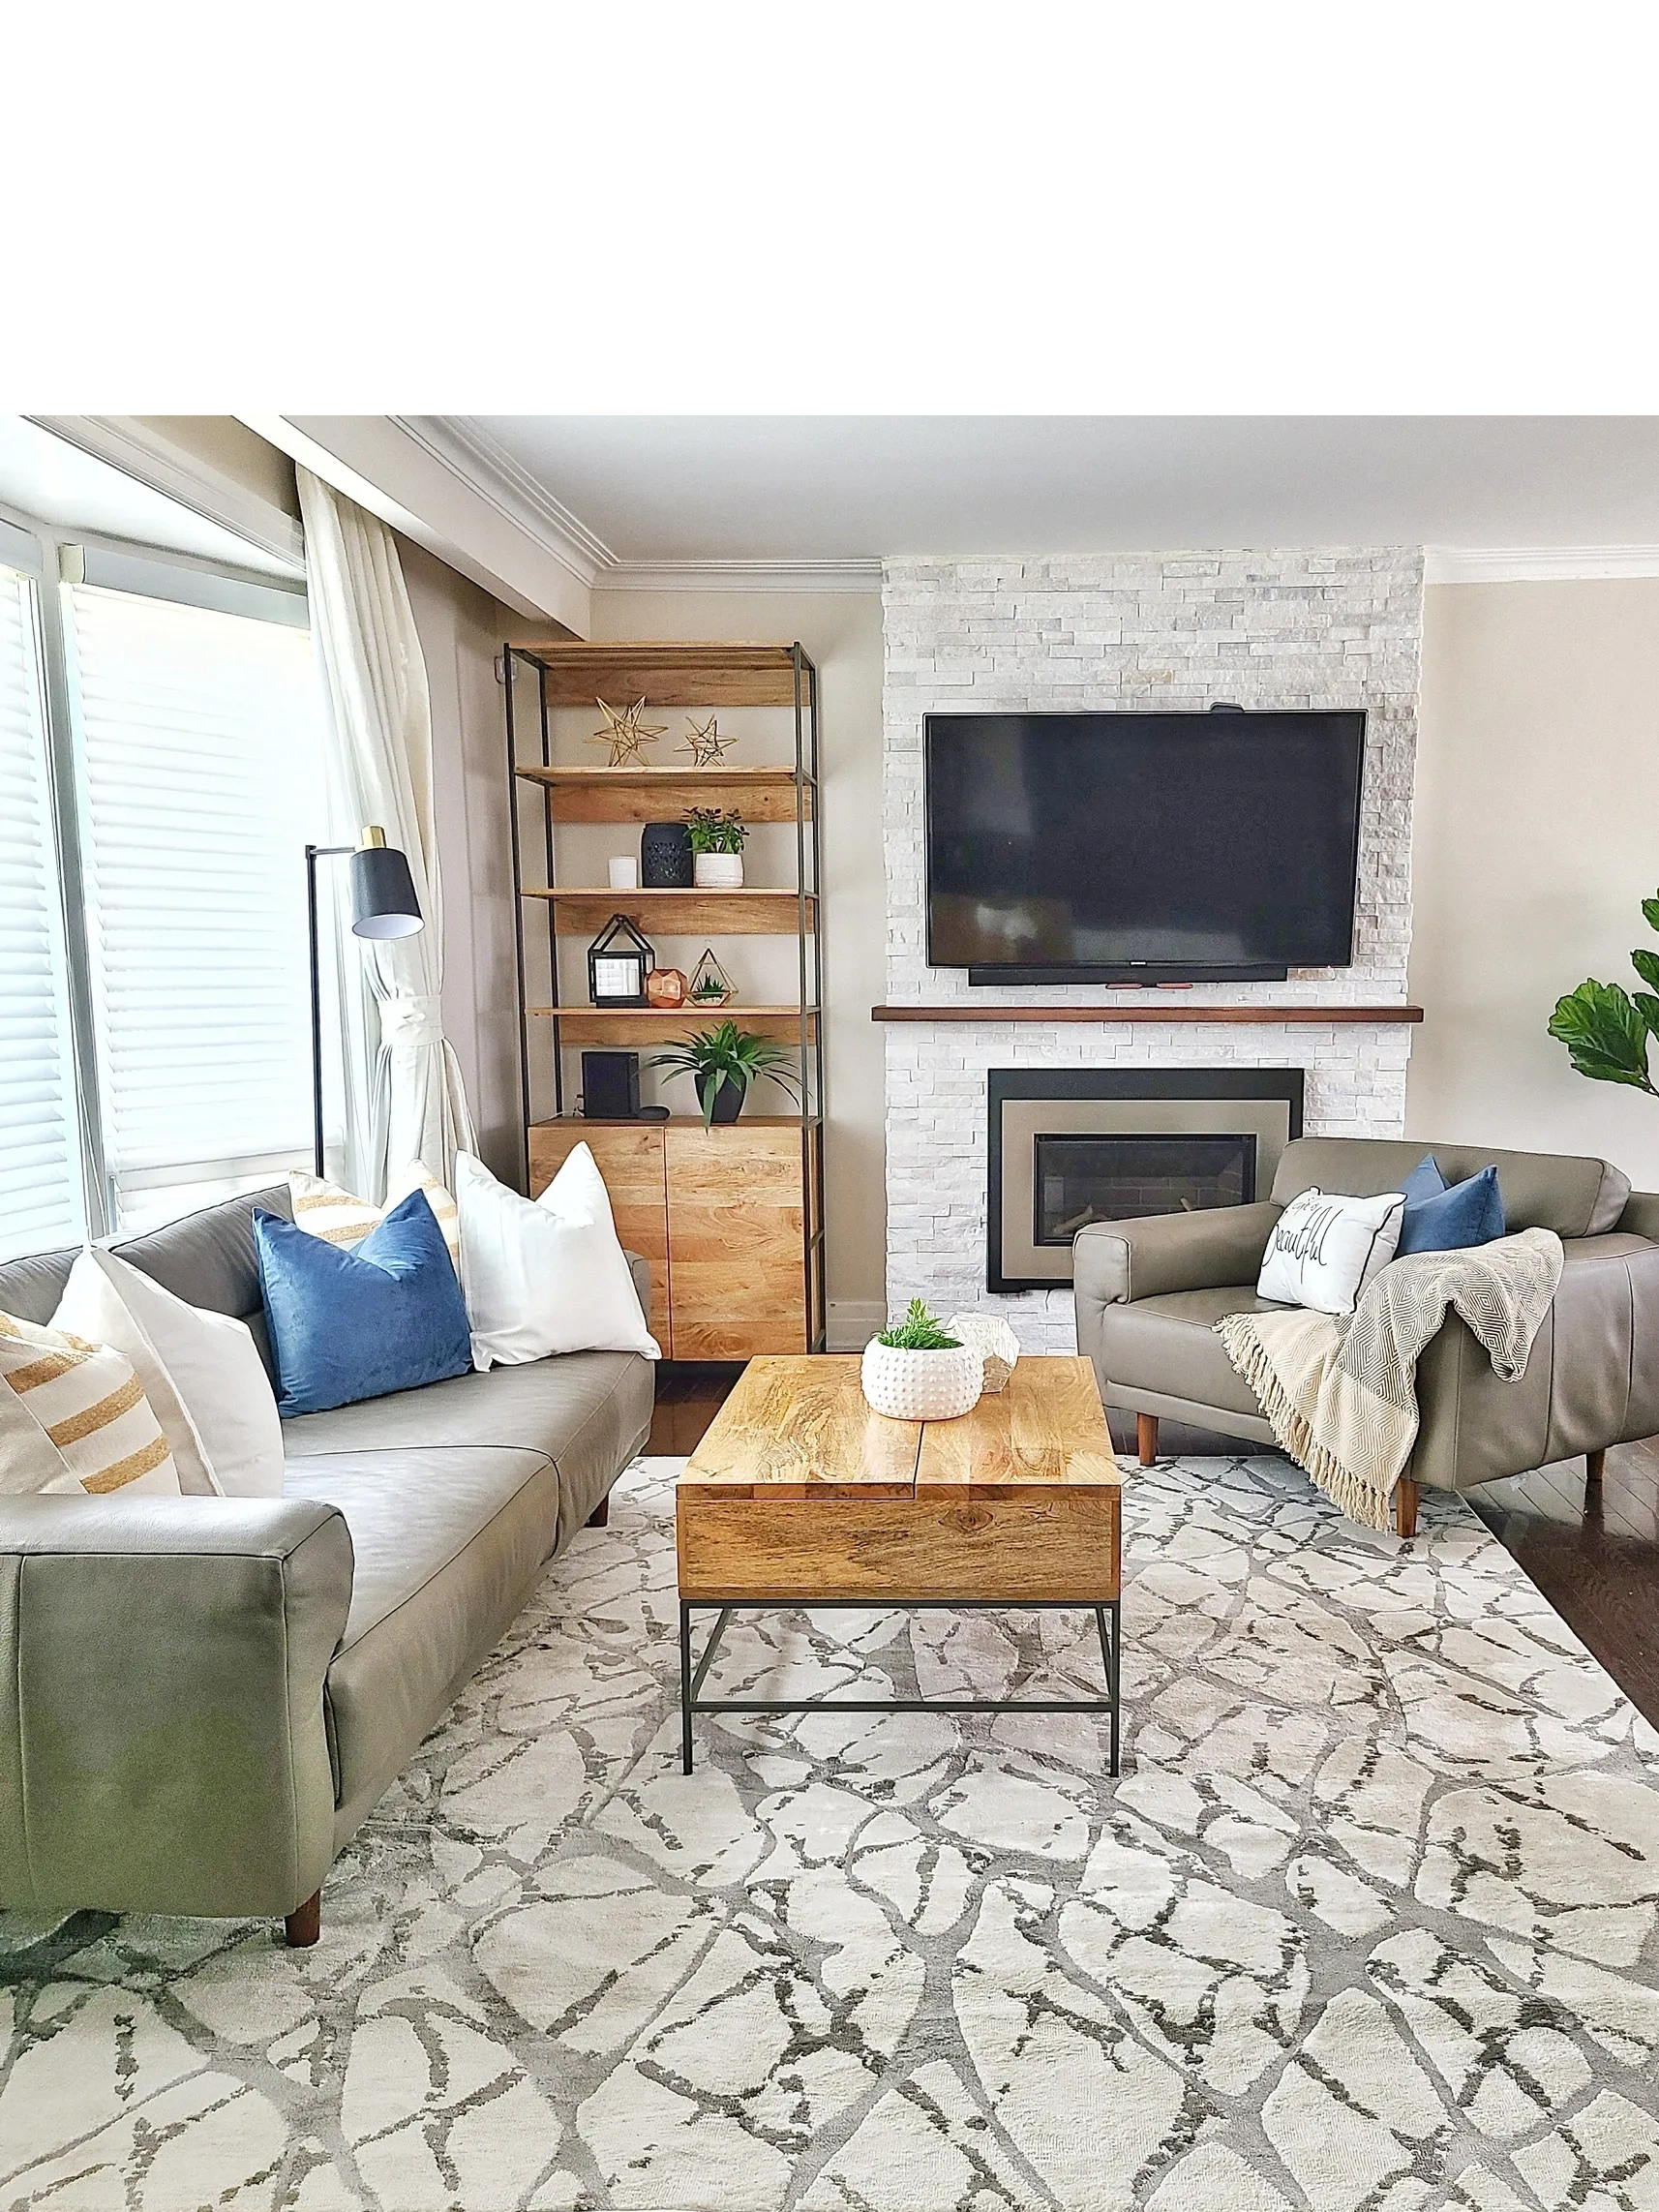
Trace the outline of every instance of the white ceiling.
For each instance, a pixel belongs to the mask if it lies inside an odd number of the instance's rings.
[[[1179,549],[1223,545],[1420,544],[1440,547],[1650,547],[1659,542],[1659,417],[1371,417],[527,416],[432,417],[523,502],[562,527],[599,563],[858,561],[899,555]]]

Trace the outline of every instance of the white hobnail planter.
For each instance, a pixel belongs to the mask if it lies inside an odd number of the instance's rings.
[[[699,852],[694,857],[694,888],[706,890],[734,890],[743,887],[743,862],[741,853]]]
[[[862,1354],[861,1379],[865,1399],[875,1411],[891,1418],[918,1421],[950,1419],[971,1411],[981,1394],[983,1364],[981,1353],[971,1345],[937,1350],[918,1350],[886,1346],[872,1338]]]

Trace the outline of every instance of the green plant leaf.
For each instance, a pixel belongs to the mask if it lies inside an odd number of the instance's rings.
[[[1650,1034],[1659,1036],[1659,997],[1650,992],[1638,992],[1632,994],[1633,1002]]]
[[[1574,1070],[1592,1079],[1613,1081],[1639,1087],[1655,1096],[1647,1066],[1648,1026],[1623,987],[1588,980],[1558,1000],[1549,1025],[1549,1034],[1566,1045]]]
[[[905,1321],[882,1333],[877,1341],[887,1348],[918,1350],[937,1350],[960,1348],[960,1341],[948,1333],[920,1298],[913,1298],[909,1304]]]
[[[801,1097],[799,1076],[789,1049],[775,1040],[740,1030],[730,1017],[710,1029],[691,1035],[651,1059],[650,1066],[692,1076],[703,1110],[706,1128],[710,1125],[714,1098],[724,1080],[737,1083],[745,1096],[757,1076],[769,1076],[799,1101]]]
[[[1659,931],[1659,894],[1654,897],[1642,900],[1642,911],[1644,919],[1654,931]]]
[[[1652,990],[1659,991],[1659,954],[1640,949],[1631,953],[1631,962],[1637,974]]]

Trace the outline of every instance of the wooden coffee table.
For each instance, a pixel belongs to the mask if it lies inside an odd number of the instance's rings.
[[[1090,1361],[1080,1357],[1021,1357],[1004,1392],[984,1397],[971,1414],[946,1422],[900,1422],[871,1412],[861,1393],[859,1357],[829,1355],[753,1359],[683,1470],[677,1494],[683,1770],[693,1772],[692,1714],[701,1712],[1103,1712],[1110,1714],[1110,1773],[1119,1773],[1121,1481]],[[1088,1609],[1096,1615],[1107,1693],[1100,1699],[809,1699],[703,1698],[700,1693],[734,1610],[868,1608],[885,1603],[919,1609]],[[693,1612],[718,1609],[718,1619],[694,1667],[690,1641]]]

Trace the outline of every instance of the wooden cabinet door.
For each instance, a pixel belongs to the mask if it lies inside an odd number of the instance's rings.
[[[739,1122],[711,1129],[670,1127],[664,1132],[670,1245],[672,1249],[670,1302],[675,1357],[681,1359],[738,1359],[769,1353],[800,1353],[807,1348],[804,1284],[802,1139],[799,1125],[769,1127]]]
[[[624,1248],[648,1259],[651,1270],[651,1304],[648,1323],[666,1356],[674,1356],[671,1346],[670,1257],[664,1162],[664,1131],[661,1126],[559,1121],[532,1126],[529,1134],[530,1196],[539,1197],[576,1144],[587,1141],[606,1185],[618,1236]]]

